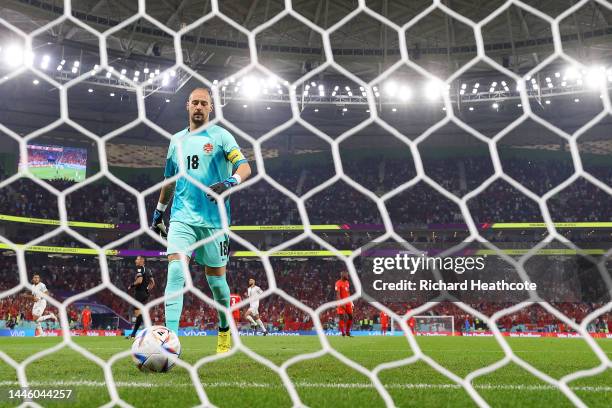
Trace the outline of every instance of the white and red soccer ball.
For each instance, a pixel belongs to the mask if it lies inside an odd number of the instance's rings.
[[[167,372],[174,366],[181,353],[181,346],[177,335],[167,328],[163,326],[153,326],[144,330],[137,335],[131,349],[133,361],[141,371],[150,372]]]

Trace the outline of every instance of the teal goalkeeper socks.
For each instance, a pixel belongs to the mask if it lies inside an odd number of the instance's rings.
[[[229,307],[230,303],[230,291],[229,286],[227,282],[225,274],[222,276],[206,276],[207,281],[212,292],[214,300],[225,307]],[[229,327],[228,320],[226,314],[222,311],[218,309],[219,325],[219,329],[225,329]]]
[[[169,262],[167,280],[165,291],[165,311],[166,327],[168,328],[178,335],[179,323],[183,305],[183,293],[177,293],[183,289],[185,281],[182,266],[180,260],[173,260]]]

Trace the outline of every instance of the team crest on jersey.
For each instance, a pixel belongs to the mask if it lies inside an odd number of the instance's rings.
[[[207,154],[211,154],[213,151],[214,147],[212,143],[206,143],[203,148],[204,152]]]

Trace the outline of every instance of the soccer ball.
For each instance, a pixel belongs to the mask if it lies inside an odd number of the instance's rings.
[[[144,330],[137,335],[131,349],[133,361],[141,371],[150,372],[168,372],[175,364],[176,360],[180,356],[181,346],[177,335],[167,328],[163,326],[153,326]]]

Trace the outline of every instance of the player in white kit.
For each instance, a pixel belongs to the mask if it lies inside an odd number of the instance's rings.
[[[259,317],[259,299],[252,299],[256,296],[259,296],[263,291],[261,288],[255,285],[255,281],[252,277],[249,280],[249,286],[247,290],[247,297],[250,299],[249,306],[245,315],[247,319],[251,324],[251,328],[256,329],[258,325],[262,329],[264,336],[268,334],[268,332],[263,323]]]
[[[41,282],[40,275],[34,273],[32,280],[33,287],[32,290],[32,297],[34,301],[32,312],[33,320],[37,323],[35,331],[35,336],[38,337],[42,335],[42,327],[41,322],[50,319],[52,319],[57,322],[58,320],[55,314],[50,312],[46,315],[43,315],[47,305],[47,301],[43,298],[43,294],[49,295],[48,291],[45,284]]]

